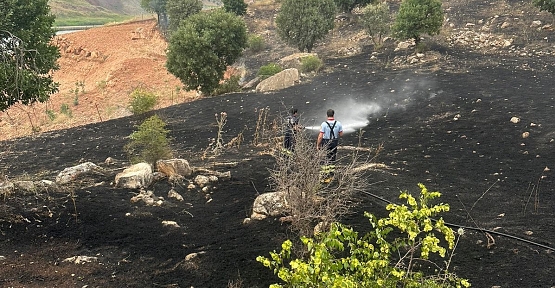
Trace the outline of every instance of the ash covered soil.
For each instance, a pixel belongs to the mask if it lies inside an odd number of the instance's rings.
[[[249,144],[252,139],[259,109],[269,107],[275,117],[289,106],[298,107],[307,126],[320,121],[327,108],[335,108],[337,119],[352,128],[359,124],[356,113],[369,116],[361,139],[356,131],[345,135],[342,145],[384,146],[377,161],[388,165],[392,170],[373,173],[367,180],[372,184],[368,191],[396,203],[399,191],[419,192],[416,183],[423,182],[429,189],[442,191],[441,201],[451,204],[451,211],[443,216],[448,223],[491,230],[511,235],[515,238],[492,234],[495,244],[489,246],[484,232],[468,229],[459,243],[451,265],[455,272],[471,281],[475,287],[550,287],[555,284],[551,273],[553,267],[555,187],[553,179],[555,124],[552,75],[554,67],[542,65],[544,60],[524,59],[500,60],[498,65],[471,65],[458,72],[383,69],[370,62],[368,54],[327,61],[334,71],[314,77],[310,82],[270,94],[240,93],[204,99],[156,111],[167,121],[177,156],[190,159],[193,165],[209,166],[212,161],[224,162],[239,161],[237,166],[216,169],[231,171],[232,179],[219,183],[209,195],[177,186],[176,190],[186,198],[183,202],[168,200],[159,208],[129,201],[139,191],[112,188],[113,175],[97,177],[73,192],[8,197],[2,204],[3,214],[20,215],[16,220],[0,222],[2,235],[0,281],[4,287],[157,287],[226,287],[230,281],[241,282],[246,287],[265,287],[278,280],[254,259],[278,248],[282,240],[296,236],[275,218],[243,224],[250,214],[253,201],[258,194],[270,191],[268,169],[273,167],[274,160]],[[61,169],[86,161],[102,164],[107,157],[124,159],[123,147],[139,118],[128,117],[85,126],[45,133],[35,138],[23,138],[2,142],[1,164],[7,175],[38,175],[51,180]],[[228,113],[225,137],[230,138],[244,130],[245,144],[238,149],[231,149],[215,160],[202,161],[198,158],[216,132],[214,113]],[[356,213],[342,221],[364,230],[368,225],[362,212],[383,213],[385,203],[361,194]],[[62,260],[77,255],[97,256],[99,261],[83,264],[66,263]],[[151,187],[155,194],[164,196],[171,187],[166,180]],[[476,63],[486,62],[483,55],[464,53]],[[181,228],[163,227],[163,220],[177,221]],[[198,253],[192,261],[184,261],[190,253]],[[524,60],[532,68],[522,69],[520,65]],[[521,119],[517,124],[510,121],[513,117]],[[487,62],[491,64],[495,57],[490,55]]]

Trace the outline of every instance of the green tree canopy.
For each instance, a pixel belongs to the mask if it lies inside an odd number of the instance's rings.
[[[546,11],[555,15],[555,0],[533,0],[533,4],[537,7],[540,8],[540,11]]]
[[[347,13],[352,11],[355,7],[360,6],[364,6],[366,5],[374,2],[374,0],[334,0],[334,1],[341,12],[345,12]]]
[[[391,17],[390,11],[387,2],[380,2],[375,4],[370,4],[365,7],[361,18],[363,27],[364,27],[367,33],[371,36],[375,46],[381,45],[382,43],[383,36],[388,34],[390,31],[390,27],[392,22]]]
[[[177,30],[181,21],[194,14],[198,13],[203,9],[203,5],[201,0],[167,0],[167,13],[169,17],[169,30],[173,31]]]
[[[0,0],[0,47],[0,112],[17,103],[30,104],[37,101],[42,102],[48,100],[51,94],[57,91],[58,85],[53,80],[49,72],[58,68],[57,61],[60,55],[57,47],[50,43],[55,31],[51,28],[55,18],[51,13],[46,0]]]
[[[239,16],[244,16],[247,10],[247,4],[243,1],[245,0],[222,0],[224,7],[225,11],[233,13]]]
[[[184,20],[180,26],[172,35],[170,39],[166,66],[169,72],[181,80],[187,90],[193,90],[197,89],[204,94],[209,94],[217,88],[228,66],[232,64],[241,54],[247,43],[247,28],[243,20],[239,17],[222,9],[217,9],[193,15]]]
[[[404,40],[407,39],[415,39],[415,43],[419,43],[421,39],[421,35],[424,34],[434,35],[439,34],[443,21],[443,12],[440,0],[403,0],[400,6],[399,11],[394,24],[393,29],[397,37]]]
[[[306,50],[310,53],[316,42],[324,38],[334,26],[334,20],[336,8],[333,0],[285,0],[282,4],[280,11],[276,18],[276,23],[278,35],[289,45],[296,47],[302,52]]]
[[[167,4],[167,0],[141,0],[141,6],[145,11],[149,12],[153,12],[157,14],[158,21],[158,25],[162,27],[164,30],[167,26],[167,12],[166,8]]]

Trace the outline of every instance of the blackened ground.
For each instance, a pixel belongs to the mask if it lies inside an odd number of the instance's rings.
[[[230,168],[233,179],[218,184],[209,202],[203,193],[190,192],[184,187],[175,187],[186,199],[182,202],[169,200],[162,207],[149,207],[129,200],[138,191],[112,188],[113,174],[95,179],[95,185],[64,194],[13,196],[2,203],[3,214],[22,216],[1,223],[0,282],[3,287],[140,287],[226,287],[230,281],[242,282],[244,287],[266,287],[278,279],[254,259],[278,248],[284,239],[294,237],[286,225],[274,219],[243,224],[243,219],[250,215],[253,201],[259,193],[271,191],[268,181],[268,169],[273,167],[273,159],[248,144],[252,140],[259,109],[269,107],[271,119],[293,106],[298,107],[306,126],[318,125],[328,108],[336,108],[338,120],[348,119],[358,106],[379,108],[365,117],[369,120],[362,137],[355,133],[347,134],[341,142],[345,145],[385,146],[377,161],[392,167],[394,172],[375,172],[368,178],[369,192],[396,203],[400,190],[418,193],[417,182],[442,192],[441,202],[450,203],[451,211],[443,216],[450,223],[502,232],[531,242],[492,234],[496,244],[488,248],[486,234],[469,228],[458,244],[451,266],[459,276],[470,279],[474,287],[552,287],[555,283],[552,272],[555,267],[553,251],[545,247],[555,247],[555,184],[552,170],[555,166],[555,115],[554,88],[552,58],[499,57],[442,48],[449,69],[385,69],[371,61],[368,53],[346,59],[330,59],[325,63],[334,70],[291,88],[270,94],[240,93],[205,99],[157,111],[168,124],[177,157],[190,158],[194,165],[209,165],[210,161],[199,161],[199,156],[216,134],[215,114],[226,111],[228,116],[225,134],[227,140],[244,131],[245,144],[222,155],[217,161],[240,161],[240,165]],[[10,178],[36,175],[51,180],[61,169],[86,161],[102,164],[107,157],[126,159],[122,147],[141,118],[125,118],[117,120],[3,142],[0,169]],[[383,215],[385,203],[362,193],[356,213],[343,221],[364,231],[367,226],[362,211]],[[77,265],[61,261],[75,255],[97,256],[98,262]],[[164,181],[152,187],[156,195],[165,196],[171,186]],[[163,220],[177,221],[181,228],[162,227]],[[196,252],[198,256],[191,261],[184,261],[185,256]],[[520,123],[511,122],[511,117],[519,117]],[[345,103],[361,104],[345,108]]]

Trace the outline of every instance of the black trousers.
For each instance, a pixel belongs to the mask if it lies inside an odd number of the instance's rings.
[[[284,142],[284,148],[288,150],[293,151],[294,149],[295,140],[294,138],[295,136],[293,132],[287,132],[285,133]]]
[[[336,161],[337,149],[337,148],[339,141],[338,139],[323,139],[322,142],[322,147],[325,147],[327,150],[327,157],[326,159],[328,163],[332,163]]]

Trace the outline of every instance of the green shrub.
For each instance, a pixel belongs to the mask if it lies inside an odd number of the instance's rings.
[[[250,35],[247,41],[247,46],[253,53],[257,53],[260,52],[266,48],[266,44],[264,40],[261,36],[257,35]]]
[[[321,59],[316,56],[312,55],[309,56],[301,58],[301,71],[306,73],[307,72],[318,72],[323,65],[323,61]]]
[[[46,109],[46,114],[47,114],[50,120],[51,121],[55,120],[56,116],[55,112],[49,109],[47,111]]]
[[[166,123],[156,115],[147,119],[139,126],[137,131],[133,132],[129,137],[131,141],[125,145],[124,149],[128,155],[132,163],[146,162],[153,164],[160,159],[167,159],[172,157],[172,152],[169,143],[170,142],[167,136],[169,130],[165,129]]]
[[[221,83],[218,88],[217,87],[211,95],[213,96],[218,95],[219,95],[227,93],[237,92],[241,90],[241,86],[239,84],[240,76],[238,75],[233,75],[228,79]]]
[[[131,100],[130,104],[131,112],[135,115],[137,115],[145,113],[153,109],[157,103],[157,96],[153,93],[141,88],[137,88],[130,94]]]
[[[420,183],[421,192],[418,200],[406,192],[401,193],[400,198],[406,199],[408,205],[389,204],[386,208],[389,212],[389,217],[378,219],[369,213],[365,213],[374,229],[362,236],[352,229],[338,223],[332,224],[328,232],[320,233],[314,238],[301,237],[301,241],[307,252],[305,259],[294,259],[290,261],[293,245],[289,239],[285,241],[280,252],[270,252],[270,258],[259,256],[256,260],[274,271],[285,285],[274,284],[269,287],[441,287],[469,287],[470,283],[465,279],[460,278],[449,271],[449,264],[457,243],[453,230],[447,227],[441,217],[436,221],[430,218],[442,212],[447,212],[450,207],[446,204],[429,205],[431,200],[440,196],[440,192],[430,192]],[[417,269],[426,264],[437,265],[439,271],[434,275],[427,275]],[[443,258],[450,256],[443,266],[429,260],[431,253]],[[459,236],[464,232],[460,228]]]
[[[263,79],[267,78],[276,74],[282,71],[282,69],[278,64],[274,63],[270,63],[259,68],[257,75]]]
[[[65,103],[61,105],[60,109],[60,113],[64,114],[69,117],[71,118],[72,117],[72,113],[71,109],[70,109],[68,104]]]

